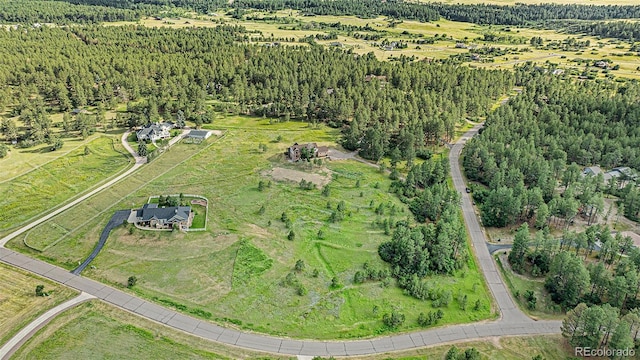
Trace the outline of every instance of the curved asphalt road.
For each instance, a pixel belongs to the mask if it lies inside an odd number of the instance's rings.
[[[41,328],[62,312],[68,309],[76,306],[81,303],[96,298],[93,296],[82,292],[80,295],[49,310],[37,318],[22,329],[19,332],[0,348],[0,359],[2,360],[9,359],[14,352]]]
[[[454,325],[405,334],[381,337],[366,340],[338,341],[297,340],[239,331],[223,327],[185,315],[137,297],[93,280],[75,275],[63,269],[42,261],[34,259],[1,247],[10,239],[65,210],[60,209],[13,233],[0,242],[0,261],[18,267],[86,293],[127,311],[184,332],[210,340],[247,349],[289,355],[328,356],[346,356],[376,354],[430,346],[448,342],[471,340],[497,336],[505,336],[555,334],[560,332],[561,321],[533,321],[522,313],[514,303],[487,249],[484,234],[472,207],[470,196],[466,191],[459,164],[459,157],[465,140],[476,134],[481,125],[477,125],[462,137],[462,141],[452,146],[450,158],[452,177],[456,189],[461,193],[463,213],[471,237],[473,248],[501,315],[499,321],[462,325]],[[125,176],[121,176],[66,206],[67,209]],[[138,167],[134,166],[126,174],[130,173]]]

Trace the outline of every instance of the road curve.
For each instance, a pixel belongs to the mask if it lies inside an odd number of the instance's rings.
[[[338,341],[297,340],[241,331],[212,324],[161,306],[88,278],[75,275],[66,270],[42,261],[31,258],[3,247],[8,240],[61,212],[105,188],[134,171],[142,164],[138,162],[124,174],[68,205],[14,232],[0,241],[0,262],[18,267],[91,295],[121,309],[181,331],[206,339],[251,350],[288,355],[325,356],[344,356],[367,355],[406,350],[453,342],[466,341],[498,336],[522,336],[548,334],[556,334],[560,332],[561,321],[535,321],[529,318],[516,306],[507,289],[486,246],[485,237],[472,206],[470,196],[465,191],[465,186],[459,163],[459,158],[464,142],[475,134],[482,125],[478,125],[469,131],[452,147],[450,158],[451,172],[455,188],[461,193],[463,215],[469,231],[474,251],[500,313],[499,321],[460,325],[454,325],[409,333],[362,340]]]
[[[6,343],[0,348],[0,360],[9,359],[14,352],[36,332],[44,326],[60,313],[81,303],[88,300],[94,299],[95,297],[89,294],[83,292],[78,296],[63,303],[49,310],[37,318],[22,329]]]
[[[135,159],[135,164],[125,172],[114,178],[106,183],[78,198],[55,210],[40,218],[35,220],[21,228],[20,228],[9,234],[0,240],[0,247],[4,247],[8,241],[26,232],[40,224],[52,218],[98,193],[130,175],[146,162],[146,157],[139,157],[135,151],[129,146],[126,140],[129,132],[125,132],[122,136],[121,141],[123,145],[131,154]]]
[[[560,321],[543,321],[535,322],[527,318],[523,321],[501,321],[462,325],[449,326],[411,333],[362,340],[344,341],[332,341],[298,340],[245,332],[223,327],[186,315],[139,298],[130,294],[88,278],[74,275],[62,268],[26,256],[4,248],[0,248],[0,262],[21,268],[96,297],[112,305],[148,319],[201,338],[251,350],[288,355],[325,356],[345,356],[366,355],[413,349],[445,343],[478,339],[499,336],[552,334],[559,332]]]

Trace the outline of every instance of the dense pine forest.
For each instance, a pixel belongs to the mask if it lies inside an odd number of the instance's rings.
[[[255,45],[240,45],[248,36],[242,28],[228,27],[176,30],[127,26],[123,27],[87,27],[20,29],[0,32],[0,40],[7,54],[0,65],[0,79],[3,107],[15,104],[10,110],[28,125],[23,132],[11,134],[12,140],[39,142],[47,140],[49,131],[46,113],[93,105],[108,109],[121,102],[144,101],[130,105],[131,115],[127,125],[138,125],[157,120],[162,116],[172,119],[178,110],[183,111],[187,119],[199,124],[211,121],[204,103],[208,97],[218,100],[216,110],[305,120],[309,122],[325,122],[336,127],[345,127],[345,146],[351,149],[360,148],[364,157],[377,160],[397,146],[405,158],[411,158],[423,147],[452,137],[455,123],[465,116],[483,116],[495,99],[513,87],[515,76],[508,71],[476,71],[468,68],[422,63],[385,63],[367,55],[361,56],[320,47],[267,47]],[[379,75],[372,81],[367,75]],[[5,131],[13,126],[5,123]]]
[[[106,22],[115,17],[131,17],[131,13],[114,11],[106,12],[102,7],[139,10],[143,9],[147,12],[169,6],[190,9],[203,13],[214,12],[221,9],[274,11],[288,9],[298,10],[308,15],[352,15],[364,18],[383,16],[401,20],[434,21],[443,18],[450,20],[482,24],[509,25],[525,25],[559,19],[576,20],[599,20],[640,18],[640,6],[608,6],[545,4],[518,4],[511,6],[481,4],[477,5],[445,4],[436,2],[424,4],[401,1],[355,0],[242,0],[230,2],[223,0],[93,0],[65,0],[72,4],[100,6],[92,9],[85,7],[73,10],[55,2],[35,1],[0,3],[0,11],[16,21],[31,21],[35,12],[43,17],[52,18],[57,13],[68,11],[67,18],[73,18],[75,13],[95,14],[88,18],[95,19],[103,17]],[[33,10],[20,11],[21,7]],[[78,21],[87,20],[77,16]],[[2,6],[8,9],[2,11]]]
[[[548,76],[521,77],[520,83],[525,86],[523,92],[488,117],[486,128],[479,137],[469,142],[464,150],[464,165],[467,176],[487,186],[479,189],[474,195],[483,210],[483,221],[490,226],[505,226],[535,219],[539,228],[558,218],[566,221],[593,205],[596,212],[602,212],[602,196],[605,191],[619,193],[626,198],[635,199],[637,190],[632,184],[611,182],[605,187],[603,178],[581,176],[583,166],[600,165],[607,169],[626,166],[636,169],[640,168],[640,127],[638,121],[640,117],[640,88],[635,81],[623,84],[558,80]],[[632,201],[625,209],[627,216],[637,217],[639,204]],[[562,192],[555,191],[558,183],[562,184]]]
[[[40,23],[54,23],[59,24],[82,23],[94,23],[118,21],[131,21],[139,19],[142,14],[149,14],[153,12],[152,7],[146,6],[144,10],[132,7],[128,7],[123,9],[111,7],[110,3],[103,6],[75,5],[60,1],[6,1],[0,1],[0,23],[25,23],[29,24]]]

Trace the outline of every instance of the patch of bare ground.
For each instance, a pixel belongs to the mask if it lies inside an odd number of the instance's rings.
[[[263,175],[272,177],[275,181],[291,181],[299,184],[301,180],[312,182],[315,186],[320,188],[326,185],[331,181],[331,177],[328,172],[320,173],[310,173],[302,171],[292,169],[288,169],[279,167],[276,167],[263,173]]]

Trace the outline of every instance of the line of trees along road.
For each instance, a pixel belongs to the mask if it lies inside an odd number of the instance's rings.
[[[603,176],[581,176],[584,166],[599,165],[606,169],[623,166],[640,169],[640,128],[637,123],[640,116],[640,86],[634,82],[617,83],[601,82],[562,81],[552,77],[520,69],[519,84],[526,84],[524,91],[488,117],[484,131],[465,145],[463,164],[467,177],[482,184],[473,194],[482,211],[482,220],[486,225],[502,227],[529,220],[541,229],[550,222],[564,224],[580,212],[593,218],[595,214],[603,215],[605,193],[614,193],[624,199],[636,199],[638,191],[633,181],[627,181],[625,186],[619,181],[605,182]],[[630,203],[631,207],[626,206],[623,211],[630,217],[637,216],[640,204]]]

